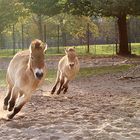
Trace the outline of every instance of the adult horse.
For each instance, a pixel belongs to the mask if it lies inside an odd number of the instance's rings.
[[[4,99],[4,104],[3,109],[5,110],[12,111],[11,113],[6,116],[10,119],[11,119],[18,113],[25,104],[26,102],[30,100],[32,94],[38,87],[43,81],[46,73],[46,68],[44,60],[45,60],[45,56],[44,52],[46,51],[47,47],[41,40],[35,39],[37,40],[32,41],[30,46],[29,49],[30,50],[22,51],[20,52],[15,55],[11,61],[8,67],[7,73],[6,77],[8,85],[8,91],[6,96]]]

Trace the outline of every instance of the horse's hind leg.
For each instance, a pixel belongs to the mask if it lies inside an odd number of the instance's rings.
[[[11,96],[12,87],[8,86],[8,90],[6,95],[4,99],[4,103],[3,108],[5,110],[7,110],[8,103]]]

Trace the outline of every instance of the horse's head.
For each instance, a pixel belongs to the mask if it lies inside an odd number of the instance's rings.
[[[32,41],[30,47],[30,54],[29,63],[30,67],[33,72],[36,79],[41,79],[43,77],[45,64],[44,60],[45,56],[45,52],[47,49],[47,44],[44,44],[41,40],[35,39],[37,40]]]
[[[71,47],[67,49],[66,48],[65,52],[68,58],[68,62],[69,68],[73,68],[75,64],[77,55],[74,48]]]

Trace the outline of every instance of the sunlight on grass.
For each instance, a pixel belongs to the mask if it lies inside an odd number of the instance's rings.
[[[99,55],[107,56],[116,55],[116,49],[115,44],[104,44],[100,45],[90,45],[90,52],[91,53],[87,54],[87,46],[85,45],[78,46],[74,46],[79,56],[80,55],[88,55],[101,56]],[[52,56],[59,56],[64,55],[65,51],[64,53],[65,48],[69,47],[70,46],[64,47],[60,46],[59,48],[59,52],[58,53],[58,48],[56,47],[48,47],[48,49],[46,55],[47,57]],[[11,57],[9,58],[13,57],[13,50],[11,49],[1,49],[0,51],[0,55],[1,59],[3,57]],[[132,43],[131,46],[132,46],[131,51],[132,49],[132,54],[140,55],[140,43]],[[16,49],[15,52],[21,51],[21,49]]]
[[[84,68],[80,69],[80,71],[77,77],[79,78],[84,77],[90,77],[91,76],[104,74],[111,73],[116,73],[126,71],[131,67],[133,66],[131,65],[123,65],[121,66],[105,66],[99,67],[93,68],[95,67],[89,68]]]

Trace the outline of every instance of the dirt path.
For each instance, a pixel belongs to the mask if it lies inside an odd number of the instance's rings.
[[[11,121],[7,121],[4,119],[8,112],[2,110],[2,105],[3,97],[5,92],[4,89],[0,91],[0,131],[0,140],[65,140],[140,140],[140,79],[132,80],[117,80],[116,78],[118,75],[107,74],[109,75],[104,75],[78,79],[72,82],[69,89],[68,93],[65,95],[55,96],[57,95],[52,96],[47,92],[42,93],[39,91],[33,95],[31,100],[15,118]],[[43,86],[43,90],[49,91],[53,85],[49,84]]]
[[[101,57],[97,58],[84,56],[82,57],[83,56],[79,57],[80,62],[80,66],[83,67],[89,67],[104,66],[108,66],[124,64],[124,63],[129,64],[127,63],[133,64],[131,63],[136,64],[140,64],[140,60],[139,56],[138,58],[134,58],[132,61],[130,58],[120,57]],[[46,59],[46,63],[48,68],[51,69],[55,69],[57,68],[58,62],[62,56],[53,57],[55,56],[47,58]],[[0,70],[3,69],[7,69],[9,63],[11,59],[9,58],[0,58]]]

